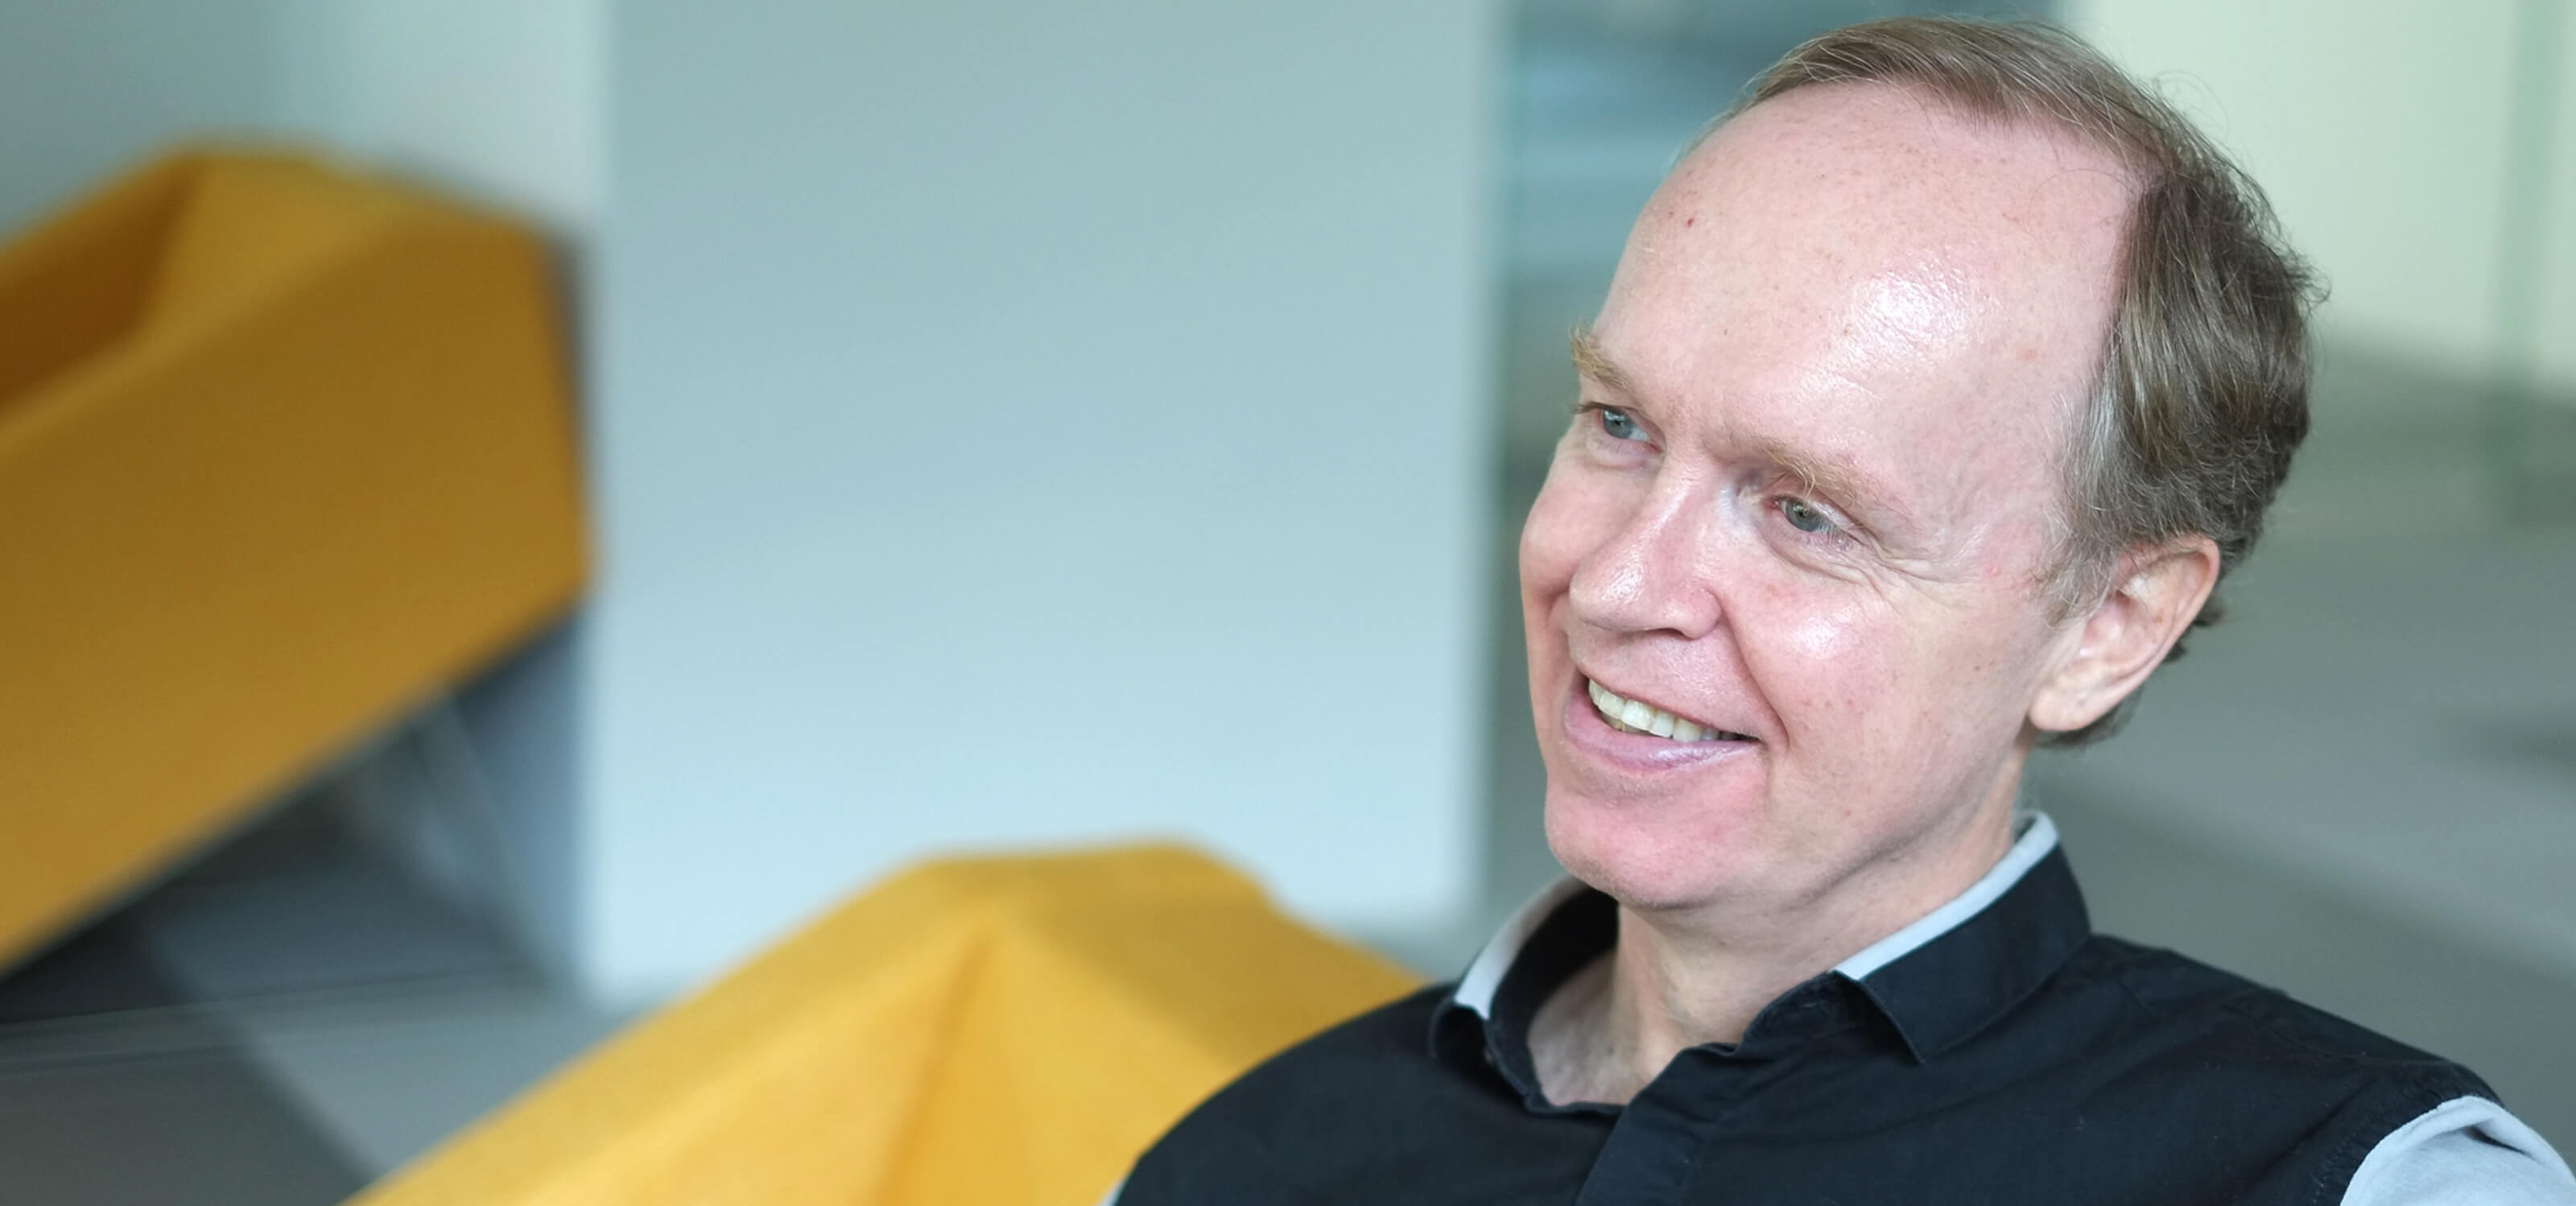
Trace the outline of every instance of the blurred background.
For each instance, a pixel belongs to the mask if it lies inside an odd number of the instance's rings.
[[[1541,775],[1528,731],[1510,550],[1573,391],[1564,335],[1597,304],[1634,213],[1677,151],[1765,62],[1824,27],[1922,8],[1895,0],[1486,0],[884,5],[789,0],[0,0],[0,240],[21,235],[177,144],[286,147],[418,186],[542,233],[572,386],[589,586],[577,605],[549,604],[105,881],[0,955],[0,1202],[337,1202],[648,1007],[706,981],[887,871],[939,852],[1179,837],[1250,869],[1297,914],[1444,978],[1555,868],[1539,830]],[[2030,799],[2058,819],[2103,929],[2183,949],[2472,1064],[2562,1148],[2576,1139],[2576,583],[2576,33],[2566,1],[2074,0],[2045,9],[2157,83],[2247,163],[2329,282],[2314,435],[2222,625],[2156,681],[2124,736],[2036,769]],[[47,381],[0,376],[0,480],[45,436]],[[14,767],[59,752],[0,725],[0,815],[44,811]],[[22,649],[0,655],[0,688],[31,718],[59,706]],[[0,828],[22,880],[53,857],[29,835]],[[188,684],[217,717],[231,684]],[[20,517],[78,537],[81,518]]]

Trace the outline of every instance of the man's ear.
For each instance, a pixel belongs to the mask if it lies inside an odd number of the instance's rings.
[[[2138,549],[2122,556],[2111,589],[2082,621],[2042,685],[2029,714],[2030,723],[2041,731],[2062,732],[2077,730],[2101,718],[2142,684],[2202,610],[2218,579],[2221,558],[2213,539],[2195,534],[2165,545]]]

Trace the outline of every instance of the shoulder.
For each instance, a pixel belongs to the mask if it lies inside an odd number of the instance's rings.
[[[2270,1112],[2305,1115],[2375,1141],[2404,1122],[2453,1097],[2494,1097],[2486,1083],[2464,1067],[2242,977],[2173,952],[2097,935],[2066,967],[2067,992],[2101,998],[2111,1020],[2104,1036],[2164,1075],[2147,1079],[2180,1093],[2238,1101]]]
[[[2378,1069],[2396,1077],[2424,1076],[2444,1087],[2485,1094],[2485,1084],[2458,1065],[2245,978],[2174,952],[2097,935],[2071,960],[2066,973],[2076,985],[2117,992],[2152,1031],[2208,1054],[2224,1052],[2262,1065],[2313,1064],[2320,1067]]]
[[[2576,1179],[2558,1153],[2539,1135],[2490,1098],[2462,1097],[2446,1102],[2407,1122],[2377,1144],[2355,1173],[2342,1200],[2345,1206],[2430,1206],[2440,1203],[2462,1206],[2576,1206]]]
[[[2241,1135],[2279,1130],[2278,1139],[2302,1147],[2324,1199],[2379,1206],[2433,1202],[2576,1205],[2576,1185],[2550,1146],[2502,1107],[2484,1081],[2465,1067],[2234,974],[2168,951],[2097,936],[2066,966],[2064,992],[2098,998],[2133,1062],[2126,1088]],[[2555,1186],[2541,1196],[2486,1187]]]

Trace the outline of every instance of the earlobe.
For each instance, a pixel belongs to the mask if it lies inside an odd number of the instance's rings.
[[[2029,713],[2030,724],[2045,732],[2071,732],[2099,720],[2137,689],[2162,662],[2207,601],[2219,574],[2220,556],[2213,540],[2196,534],[2166,545],[2137,549],[2123,556],[2109,591],[2070,634],[2054,670],[2042,684]]]

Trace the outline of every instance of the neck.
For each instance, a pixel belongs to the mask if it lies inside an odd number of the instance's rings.
[[[1733,901],[1669,910],[1638,910],[1621,905],[1615,949],[1570,980],[1543,1005],[1532,1027],[1531,1041],[1543,1091],[1551,1101],[1627,1102],[1685,1048],[1740,1042],[1758,1014],[1774,1000],[1966,891],[1999,861],[2011,845],[2011,807],[2018,775],[1995,797],[1946,834],[1930,835],[1895,856],[1874,860],[1820,894],[1786,903]]]

